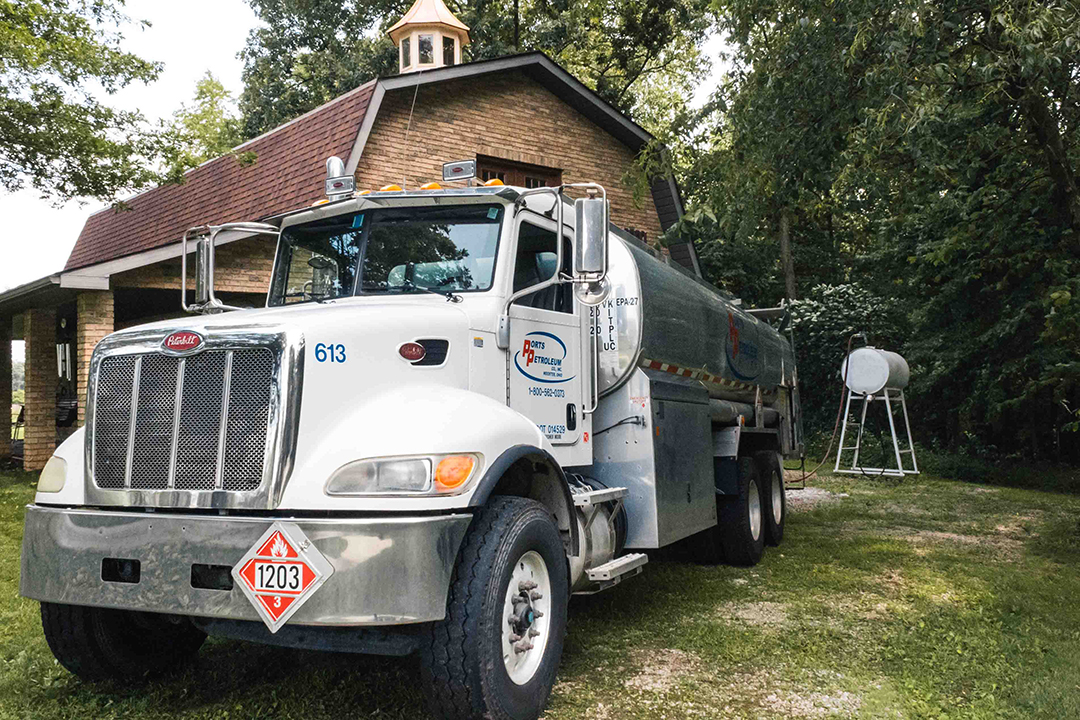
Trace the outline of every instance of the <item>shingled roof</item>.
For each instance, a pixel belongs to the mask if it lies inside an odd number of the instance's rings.
[[[323,196],[324,159],[332,155],[349,157],[376,84],[374,80],[298,118],[236,148],[235,153],[255,153],[255,163],[245,165],[233,155],[221,156],[188,172],[182,184],[161,186],[128,199],[125,210],[105,209],[91,216],[87,221],[65,266],[67,271],[177,242],[185,230],[196,225],[264,218],[311,203]]]
[[[311,204],[324,196],[325,158],[335,156],[347,159],[346,171],[354,171],[385,93],[426,84],[511,71],[522,72],[636,152],[653,139],[649,133],[615,109],[541,52],[533,52],[374,80],[330,102],[235,149],[235,154],[254,152],[255,164],[243,165],[233,153],[208,162],[186,173],[184,184],[158,187],[126,200],[124,210],[105,209],[89,217],[64,268],[66,272],[178,243],[184,231],[197,225],[264,219]],[[683,215],[678,188],[671,177],[653,183],[652,193],[662,227],[665,231]],[[692,246],[672,250],[672,257],[692,272],[700,274]]]

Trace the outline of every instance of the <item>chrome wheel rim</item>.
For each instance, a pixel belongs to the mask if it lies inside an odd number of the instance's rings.
[[[772,484],[772,513],[776,525],[779,525],[783,519],[783,498],[784,488],[779,473],[774,472]]]
[[[760,494],[756,481],[752,480],[749,482],[748,495],[748,504],[751,534],[755,541],[761,536],[762,514]]]
[[[505,668],[510,678],[515,684],[522,685],[530,681],[536,673],[544,656],[549,635],[547,616],[550,610],[551,584],[549,572],[541,555],[531,550],[522,555],[515,564],[506,590],[502,629],[502,649]]]

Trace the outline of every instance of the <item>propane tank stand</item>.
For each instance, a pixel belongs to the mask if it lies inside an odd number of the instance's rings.
[[[902,389],[883,388],[879,393],[862,394],[847,389],[846,405],[834,472],[854,474],[883,475],[898,477],[919,473],[913,443],[904,393]],[[871,403],[876,401],[884,403],[889,425],[896,466],[878,468],[864,467],[859,464],[860,455],[866,420]],[[897,425],[900,418],[903,422],[903,431],[906,436],[906,449],[901,449]],[[857,421],[851,420],[851,404],[862,401],[862,407]],[[845,446],[850,427],[856,435],[854,446]],[[845,452],[853,452],[850,466],[841,468]],[[904,461],[904,455],[910,455],[909,470]],[[901,418],[896,416],[897,405],[901,411]]]

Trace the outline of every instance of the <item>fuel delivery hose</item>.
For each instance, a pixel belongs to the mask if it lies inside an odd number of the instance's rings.
[[[817,466],[809,473],[804,474],[801,479],[804,484],[810,478],[814,476],[827,461],[832,451],[837,435],[843,413],[846,386],[845,381],[850,366],[851,348],[853,341],[856,337],[861,337],[866,341],[866,333],[859,332],[850,335],[847,342],[846,355],[844,370],[840,378],[840,392],[838,408],[831,437],[825,455]]]

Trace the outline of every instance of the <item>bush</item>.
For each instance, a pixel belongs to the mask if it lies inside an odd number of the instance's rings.
[[[897,301],[878,294],[855,283],[838,285],[819,285],[813,288],[807,298],[792,303],[792,324],[799,378],[800,395],[807,437],[823,433],[826,445],[833,429],[841,390],[840,370],[851,336],[856,333],[866,333],[871,345],[898,351],[907,333],[907,320]],[[857,340],[851,344],[852,349],[860,347],[862,343]]]

